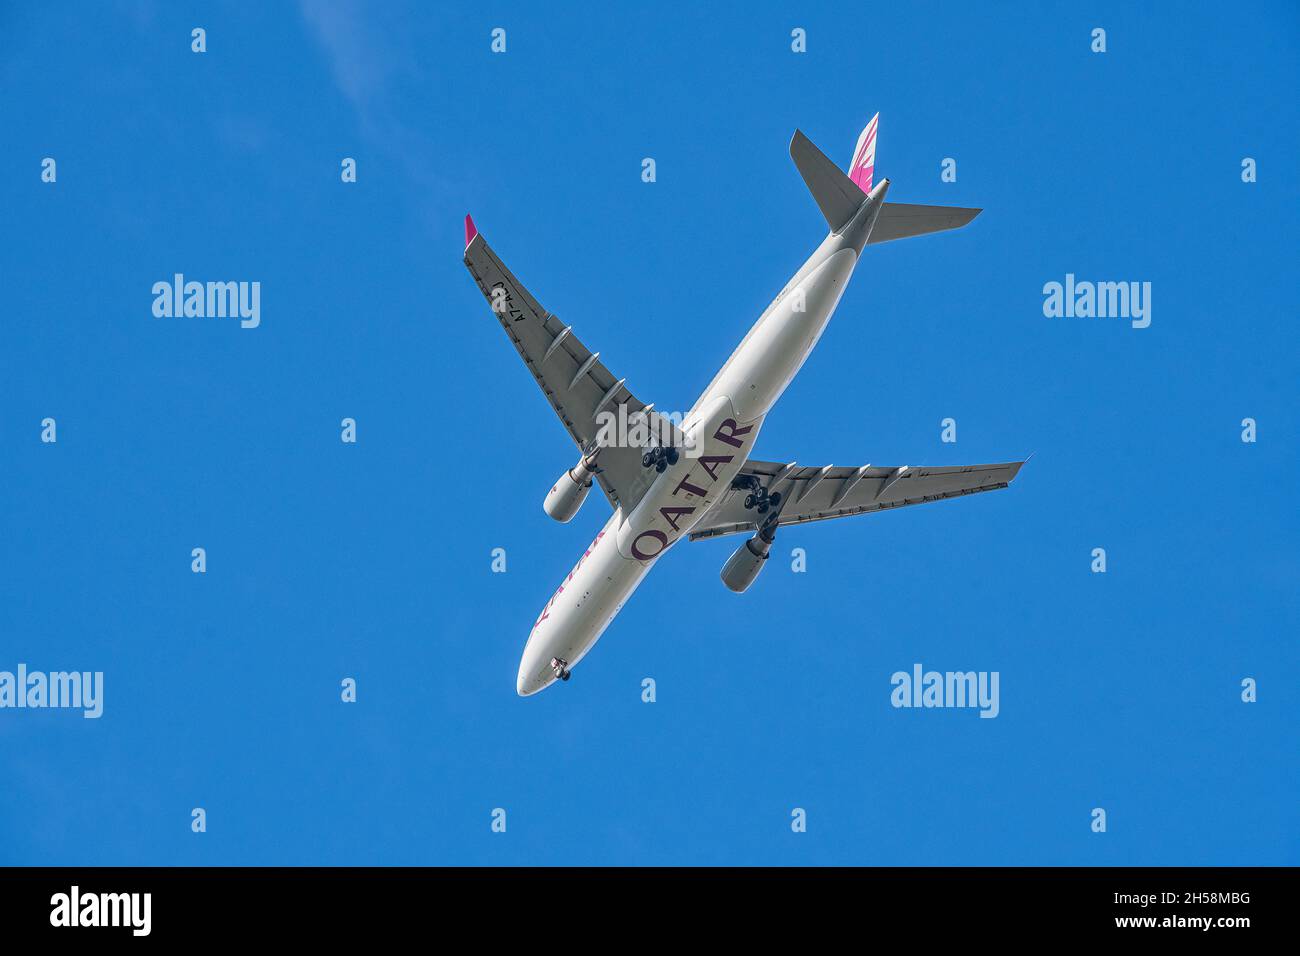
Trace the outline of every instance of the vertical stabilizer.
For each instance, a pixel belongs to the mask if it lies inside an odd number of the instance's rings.
[[[791,156],[832,232],[836,232],[849,222],[866,199],[858,186],[827,157],[800,131],[796,130],[790,145]]]

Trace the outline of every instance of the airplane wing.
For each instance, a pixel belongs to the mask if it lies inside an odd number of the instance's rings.
[[[879,511],[1006,488],[1016,476],[1023,462],[945,467],[820,467],[751,460],[742,469],[731,487],[689,534],[691,540],[754,531],[765,517],[743,505],[750,490],[742,486],[756,482],[770,494],[780,493],[778,527]]]
[[[467,217],[464,261],[516,349],[580,451],[588,454],[595,446],[598,430],[597,413],[611,410],[616,416],[623,405],[630,421],[640,412],[655,416],[661,435],[677,435],[669,421],[640,400],[599,361],[599,353],[590,351],[562,321],[542,307],[497,257]],[[600,450],[596,479],[613,507],[630,512],[657,475],[654,470],[641,467],[642,448],[610,446]]]

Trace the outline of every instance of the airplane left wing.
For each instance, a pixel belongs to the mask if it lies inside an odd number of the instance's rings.
[[[598,414],[607,410],[618,416],[620,406],[625,406],[627,420],[634,423],[640,413],[654,417],[658,435],[678,435],[671,423],[633,395],[621,378],[616,379],[599,359],[599,352],[591,352],[564,323],[545,309],[509,271],[466,217],[466,247],[463,259],[498,320],[581,453],[588,454],[595,448],[599,429]],[[630,512],[657,475],[654,470],[641,467],[642,447],[603,447],[596,461],[600,470],[594,475],[613,507]]]
[[[731,488],[690,532],[690,540],[758,530],[759,523],[778,511],[777,527],[879,511],[1006,488],[1016,476],[1023,462],[944,467],[821,467],[750,460],[740,471]],[[744,506],[747,497],[760,487],[765,495],[781,494],[781,500],[764,515]]]

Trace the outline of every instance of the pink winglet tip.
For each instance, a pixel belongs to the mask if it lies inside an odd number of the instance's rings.
[[[470,215],[465,215],[465,244],[467,248],[471,244],[473,240],[478,234],[477,230]]]

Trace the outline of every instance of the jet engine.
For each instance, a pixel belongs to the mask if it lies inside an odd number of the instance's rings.
[[[724,566],[721,572],[721,577],[725,585],[734,592],[741,593],[748,589],[757,577],[768,559],[776,529],[775,524],[765,523],[760,530],[733,553]]]
[[[545,498],[543,507],[548,516],[562,523],[570,521],[578,511],[585,500],[592,485],[592,476],[598,471],[594,455],[581,458],[575,467],[564,472],[556,481]]]

